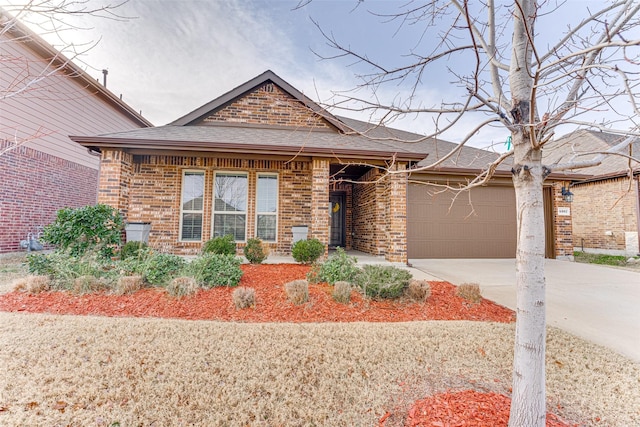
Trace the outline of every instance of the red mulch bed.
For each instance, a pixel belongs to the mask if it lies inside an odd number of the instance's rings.
[[[404,427],[443,427],[447,426],[482,427],[507,427],[508,423],[511,399],[503,395],[492,393],[482,393],[470,390],[456,392],[448,392],[430,396],[417,401],[410,410]],[[577,427],[579,424],[567,424],[553,414],[547,414],[546,421],[546,427]],[[384,420],[379,424],[384,425]]]
[[[261,265],[242,265],[243,273],[240,285],[256,289],[256,307],[236,311],[231,298],[232,288],[223,287],[203,290],[194,295],[178,299],[171,297],[162,289],[154,288],[144,289],[130,295],[113,295],[101,293],[77,295],[65,292],[47,292],[36,294],[17,292],[0,295],[0,311],[82,315],[174,318],[194,320],[210,320],[256,322],[395,322],[425,320],[463,320],[509,322],[514,320],[514,312],[486,299],[475,305],[455,295],[455,287],[447,282],[431,282],[431,295],[425,304],[407,300],[389,301],[372,301],[364,299],[354,290],[350,304],[341,304],[334,301],[331,296],[332,288],[326,284],[310,285],[310,301],[298,307],[288,302],[282,286],[286,282],[304,278],[309,270],[308,266],[293,264],[265,264]]]

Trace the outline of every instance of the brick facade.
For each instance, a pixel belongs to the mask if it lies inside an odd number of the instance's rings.
[[[329,229],[330,225],[329,204],[330,161],[325,158],[314,158],[312,162],[311,202],[311,213],[310,236],[321,241],[327,248],[329,241]]]
[[[637,178],[631,184],[628,177],[623,177],[576,185],[570,188],[574,195],[574,200],[572,204],[573,216],[573,246],[579,250],[609,252],[614,254],[623,253],[627,255],[634,255],[638,253],[638,205]]]
[[[575,211],[571,203],[564,201],[561,192],[563,186],[568,187],[569,182],[553,182],[553,213],[555,237],[555,257],[558,259],[572,259],[573,255],[572,224],[572,218],[571,214]],[[569,208],[570,215],[565,216],[559,214],[559,208]]]
[[[79,207],[96,203],[96,184],[98,177],[97,170],[27,147],[19,147],[0,156],[0,253],[20,251],[19,242],[26,239],[28,233],[36,231],[36,227],[46,225],[55,219],[57,210],[66,207]],[[8,145],[8,142],[0,141],[0,150]]]

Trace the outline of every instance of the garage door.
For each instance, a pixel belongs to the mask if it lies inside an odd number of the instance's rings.
[[[407,231],[408,237],[408,258],[514,258],[516,253],[516,210],[514,187],[502,186],[479,187],[459,195],[455,203],[451,205],[453,192],[433,194],[437,189],[433,187],[419,184],[409,184],[409,191]]]

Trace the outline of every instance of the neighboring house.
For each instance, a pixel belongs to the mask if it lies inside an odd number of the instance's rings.
[[[118,208],[130,222],[150,222],[151,228],[149,243],[160,250],[181,254],[197,253],[204,242],[213,237],[232,233],[240,247],[248,238],[259,237],[277,253],[290,253],[294,226],[309,226],[308,238],[316,238],[331,247],[339,246],[381,256],[393,262],[407,262],[409,258],[440,257],[514,257],[516,234],[515,197],[508,166],[501,167],[490,185],[460,195],[452,207],[451,193],[441,192],[437,184],[465,182],[497,155],[478,149],[466,148],[435,170],[427,173],[402,172],[445,155],[455,144],[332,115],[272,72],[268,71],[165,126],[99,135],[71,136],[73,140],[102,155],[99,201]],[[570,218],[553,216],[555,208],[563,205],[559,195],[560,183],[550,182],[546,192],[551,220],[548,257],[571,255]],[[385,168],[403,173],[385,174]]]
[[[589,177],[571,182],[570,191],[574,194],[572,206],[573,242],[575,249],[589,252],[622,255],[636,255],[640,253],[638,238],[640,230],[640,164],[636,161],[632,161],[627,157],[610,155],[599,165],[575,171]],[[599,153],[610,149],[627,137],[599,131],[579,130],[562,137],[545,148],[544,157],[546,163],[559,162],[567,162],[571,160],[589,160]],[[640,139],[636,139],[622,154],[640,157]]]
[[[0,253],[20,250],[19,242],[54,219],[57,210],[66,207],[77,207],[96,203],[100,160],[98,155],[88,153],[87,149],[69,140],[68,135],[112,132],[150,126],[150,123],[39,37],[16,20],[4,15],[0,7]]]

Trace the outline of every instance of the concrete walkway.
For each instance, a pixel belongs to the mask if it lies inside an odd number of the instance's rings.
[[[559,327],[584,339],[609,348],[635,361],[640,363],[640,272],[632,271],[597,265],[554,260],[546,260],[545,267],[546,276],[547,320],[548,325]],[[457,285],[463,283],[478,283],[481,287],[483,297],[515,310],[516,301],[515,280],[515,259],[430,259],[428,260],[410,260],[410,264],[427,274]]]

